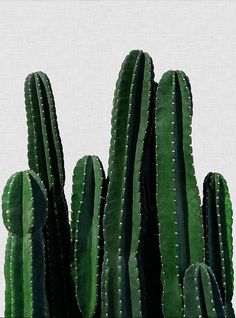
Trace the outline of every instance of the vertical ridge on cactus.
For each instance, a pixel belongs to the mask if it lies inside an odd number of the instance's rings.
[[[63,189],[65,176],[62,148],[56,117],[55,105],[50,83],[46,75],[41,72],[36,72],[29,75],[25,81],[25,99],[28,129],[28,155],[29,167],[39,175],[45,184],[49,202],[48,211],[48,218],[44,230],[44,235],[46,247],[46,285],[50,314],[53,316],[58,316],[70,317],[78,311],[74,291],[72,279],[70,272],[70,234],[68,214],[68,210]]]
[[[203,263],[198,263],[190,265],[186,272],[184,278],[184,317],[188,318],[201,317],[211,317],[222,318],[226,317],[224,312],[223,303],[221,298],[219,289],[213,272],[210,267]]]
[[[72,238],[72,248],[74,256],[72,263],[72,271],[75,284],[75,290],[78,303],[83,316],[88,318],[91,317],[100,310],[98,304],[100,300],[101,286],[100,288],[101,280],[100,274],[101,272],[101,250],[103,246],[101,235],[101,225],[103,214],[106,181],[105,176],[101,162],[97,156],[85,156],[78,161],[74,170],[73,177],[72,210],[71,226]]]
[[[47,300],[45,290],[45,274],[44,251],[44,243],[42,230],[47,214],[47,201],[46,192],[42,183],[38,176],[32,171],[25,171],[23,172],[18,172],[11,176],[7,183],[3,193],[2,200],[3,217],[4,223],[9,233],[6,249],[5,270],[6,291],[5,306],[5,317],[32,317],[34,318],[48,317],[48,313]]]
[[[234,313],[231,302],[233,295],[233,274],[232,251],[232,208],[227,184],[223,176],[218,173],[209,173],[204,180],[203,190],[204,194],[203,199],[203,212],[204,226],[206,250],[206,262],[212,269],[216,277],[219,287],[227,316],[228,317],[234,317]]]

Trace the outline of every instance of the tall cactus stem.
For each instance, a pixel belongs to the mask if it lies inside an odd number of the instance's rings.
[[[50,313],[51,317],[70,317],[78,313],[78,309],[74,293],[74,288],[70,271],[70,234],[68,214],[68,210],[63,189],[65,177],[62,147],[57,123],[54,99],[49,80],[45,74],[41,72],[36,72],[29,75],[25,81],[25,99],[28,129],[28,155],[29,167],[39,175],[45,184],[48,198],[48,218],[44,230],[44,235],[46,247],[46,284]]]
[[[191,263],[204,261],[204,250],[203,231],[199,192],[197,186],[193,164],[191,141],[192,95],[191,94],[190,85],[187,76],[181,71],[168,71],[162,76],[157,90],[156,101],[156,145],[157,199],[157,208],[159,227],[159,236],[162,265],[162,275],[163,293],[162,297],[163,307],[163,315],[169,317],[181,317],[183,313],[182,310],[182,293],[181,289],[183,281],[184,272]]]
[[[153,71],[151,59],[148,54],[141,51],[131,51],[126,58],[122,66],[116,86],[113,105],[111,139],[109,157],[108,179],[109,179],[107,198],[104,215],[105,260],[105,268],[103,287],[105,296],[102,313],[104,317],[142,317],[141,285],[142,265],[139,257],[140,251],[140,242],[142,215],[143,213],[140,194],[140,182],[141,164],[143,157],[143,153],[144,141],[148,124],[148,119],[151,90],[153,86]]]

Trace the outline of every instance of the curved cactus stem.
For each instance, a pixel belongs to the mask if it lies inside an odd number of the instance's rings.
[[[222,318],[226,317],[225,314],[223,304],[218,286],[213,273],[210,267],[203,263],[197,263],[190,266],[186,271],[184,278],[184,317],[189,318],[203,317],[216,318]]]
[[[204,260],[204,252],[203,231],[201,214],[200,199],[194,171],[191,144],[191,130],[192,102],[190,86],[188,79],[182,71],[168,71],[162,76],[157,90],[156,101],[156,135],[157,189],[157,209],[159,226],[160,242],[160,248],[162,260],[162,270],[163,296],[162,296],[164,316],[171,317],[181,317],[182,313],[182,298],[181,285],[183,280],[184,272],[191,263]]]
[[[44,318],[48,317],[48,310],[45,286],[44,240],[43,239],[42,229],[46,220],[47,212],[47,203],[46,192],[42,183],[38,176],[32,171],[16,172],[8,181],[4,190],[2,198],[3,218],[4,223],[9,233],[6,249],[5,270],[6,289],[5,312],[5,317],[23,317]]]
[[[140,237],[141,233],[140,229],[143,211],[141,200],[141,183],[140,176],[143,157],[144,142],[148,123],[151,92],[154,84],[153,77],[153,70],[151,58],[144,52],[136,50],[130,52],[123,63],[116,86],[112,114],[112,124],[108,176],[109,180],[107,198],[104,215],[105,262],[104,269],[105,269],[103,286],[108,295],[104,300],[102,314],[105,317],[141,317],[142,313],[141,284],[142,266],[140,258]]]
[[[231,303],[233,295],[233,280],[234,282],[232,256],[233,252],[232,227],[232,208],[227,184],[223,176],[218,173],[209,173],[204,180],[203,189],[204,194],[203,203],[203,211],[204,227],[206,247],[206,262],[212,269],[216,277],[224,304],[227,317],[235,317],[233,308]]]
[[[46,285],[50,314],[52,317],[57,316],[70,317],[79,314],[74,292],[74,288],[70,270],[70,254],[71,250],[70,243],[70,234],[68,214],[68,210],[63,189],[65,178],[62,147],[58,129],[57,120],[53,95],[48,77],[43,72],[37,72],[29,74],[25,81],[25,99],[28,129],[28,155],[29,167],[39,175],[45,184],[48,198],[48,218],[44,229],[44,235],[46,247]]]
[[[100,236],[101,232],[100,228],[103,214],[105,195],[104,191],[106,183],[105,176],[102,165],[98,157],[94,156],[85,156],[78,161],[74,170],[73,179],[72,210],[72,217],[71,224],[73,251],[74,255],[72,263],[72,271],[75,284],[75,289],[78,303],[81,311],[84,317],[93,317],[96,311],[100,297],[101,289],[100,287],[101,279],[100,275],[101,271],[100,249],[102,249],[102,239]]]

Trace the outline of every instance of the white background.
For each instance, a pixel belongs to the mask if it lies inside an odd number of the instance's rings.
[[[236,211],[236,35],[236,2],[221,1],[145,2],[140,1],[100,2],[21,2],[0,2],[0,168],[0,190],[1,194],[7,178],[16,171],[27,169],[27,132],[23,89],[25,76],[32,71],[41,70],[48,74],[54,91],[59,125],[64,151],[66,174],[66,194],[70,205],[72,172],[77,160],[85,154],[98,154],[107,170],[107,165],[110,137],[110,120],[114,87],[122,60],[133,49],[142,49],[152,56],[155,66],[156,82],[160,79],[162,73],[169,69],[183,69],[189,77],[192,87],[194,106],[193,131],[193,148],[196,173],[200,191],[205,176],[210,170],[222,173],[228,181],[234,209]],[[3,271],[5,246],[7,233],[0,218],[0,317],[4,311],[4,278]],[[234,248],[234,265],[236,269],[236,252]],[[236,238],[236,230],[234,225],[234,238]],[[234,219],[236,225],[236,212]]]

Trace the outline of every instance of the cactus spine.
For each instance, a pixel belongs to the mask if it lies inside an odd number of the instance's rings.
[[[94,156],[85,156],[78,161],[74,170],[73,177],[72,210],[71,229],[73,255],[72,270],[75,286],[75,290],[78,303],[81,311],[84,317],[93,317],[95,311],[99,312],[101,309],[96,307],[100,303],[101,283],[101,261],[103,244],[101,235],[102,235],[101,221],[102,221],[105,196],[105,190],[106,183],[105,176],[102,165],[98,157]]]
[[[143,155],[143,146],[148,124],[150,101],[151,93],[153,85],[153,72],[152,61],[148,54],[141,51],[131,51],[123,63],[116,86],[112,114],[112,134],[110,146],[108,176],[109,181],[104,216],[104,232],[105,246],[103,284],[103,301],[102,316],[115,317],[141,317],[142,313],[141,294],[140,295],[142,265],[139,254],[140,232],[140,228],[142,220],[141,184],[140,180],[141,166]]]
[[[232,208],[229,194],[227,184],[223,176],[218,173],[209,173],[204,180],[204,185],[203,189],[204,193],[203,200],[203,211],[204,227],[206,250],[206,263],[210,266],[214,273],[220,289],[221,295],[225,307],[226,317],[234,317],[234,312],[231,304],[233,293],[233,275],[232,252]]]
[[[223,303],[221,298],[219,289],[213,272],[210,267],[203,263],[197,263],[190,266],[187,270],[184,277],[184,311],[185,317],[190,318],[200,317],[217,318],[222,318],[226,317],[224,312]]]
[[[191,131],[192,101],[190,87],[188,79],[182,71],[168,71],[163,76],[160,81],[157,91],[156,106],[156,141],[157,183],[157,206],[160,240],[160,248],[162,264],[162,274],[163,292],[162,299],[164,316],[169,317],[182,317],[182,292],[181,288],[185,271],[189,265],[198,261],[200,262],[204,260],[204,250],[203,231],[201,215],[200,199],[195,176],[193,164],[191,144]]]
[[[18,172],[11,176],[4,189],[2,200],[3,220],[8,232],[8,239],[6,248],[5,267],[4,267],[6,286],[5,295],[5,317],[28,317],[39,318],[48,317],[48,312],[45,288],[44,240],[43,239],[42,228],[45,222],[47,214],[47,201],[45,189],[41,181],[32,170],[31,171]]]
[[[77,308],[70,271],[70,233],[68,215],[68,211],[63,189],[65,177],[62,147],[57,122],[54,101],[50,83],[46,75],[41,72],[36,72],[31,74],[26,78],[25,85],[25,99],[28,129],[28,155],[29,167],[37,173],[43,181],[48,195],[48,217],[44,231],[44,235],[46,247],[46,284],[50,315],[60,317],[71,317],[77,312]]]

